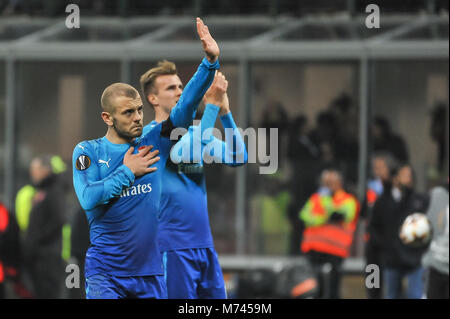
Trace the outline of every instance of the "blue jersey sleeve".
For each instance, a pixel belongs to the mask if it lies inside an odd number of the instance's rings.
[[[218,114],[220,110],[218,106],[211,104],[207,104],[199,126],[190,126],[187,133],[173,146],[170,155],[172,162],[177,164],[181,162],[186,163],[202,163],[202,152],[206,141],[202,140],[203,133],[208,129],[213,128]]]
[[[238,130],[231,114],[229,113],[221,117],[222,124],[230,136],[224,142],[214,137],[211,132],[206,131],[213,128],[219,109],[216,105],[207,104],[200,126],[191,126],[188,131],[172,149],[170,155],[172,162],[177,163],[203,163],[203,160],[207,159],[207,162],[223,163],[230,166],[238,166],[247,163],[248,158],[245,144]]]
[[[205,149],[203,157],[210,156],[213,162],[219,163],[223,163],[230,166],[239,166],[247,163],[248,159],[248,156],[245,144],[232,116],[231,111],[225,115],[220,117],[221,122],[225,131],[225,142],[221,141],[214,137],[208,142],[208,149]],[[218,154],[214,151],[220,147],[222,151]]]
[[[183,127],[187,128],[191,125],[194,113],[196,110],[204,95],[212,83],[215,75],[216,70],[220,67],[218,60],[211,64],[205,57],[197,70],[197,71],[186,86],[177,104],[172,110],[170,114],[170,119],[174,127]]]
[[[84,210],[91,210],[100,205],[106,204],[113,198],[120,195],[123,188],[131,186],[134,182],[135,177],[129,168],[122,164],[105,178],[101,178],[96,155],[89,143],[80,143],[75,148],[73,154],[73,181],[76,194],[81,205]]]

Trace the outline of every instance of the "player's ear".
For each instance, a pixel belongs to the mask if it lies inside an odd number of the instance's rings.
[[[147,100],[152,106],[153,104],[153,106],[158,104],[158,97],[153,93],[149,93],[147,96]]]
[[[101,115],[103,121],[109,126],[113,126],[113,120],[112,115],[108,112],[102,112]]]

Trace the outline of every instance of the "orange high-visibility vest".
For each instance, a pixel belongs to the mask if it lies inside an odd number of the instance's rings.
[[[0,233],[5,231],[9,223],[9,215],[7,210],[4,206],[0,204]]]
[[[9,216],[8,212],[4,206],[0,204],[0,233],[4,232],[6,229],[9,223]],[[4,280],[4,271],[2,262],[0,260],[0,282],[1,284]]]
[[[331,224],[325,223],[320,225],[308,227],[305,229],[301,246],[302,251],[306,253],[310,251],[315,251],[345,258],[349,257],[354,232],[356,228],[356,223],[359,210],[359,204],[355,197],[350,194],[343,192],[337,192],[333,198],[333,205],[335,210],[339,210],[340,206],[347,204],[352,200],[356,211],[353,220],[349,222],[344,222],[340,224]]]
[[[366,192],[366,194],[367,202],[368,206],[372,207],[376,201],[378,197],[377,193],[374,190],[370,189]]]
[[[4,280],[4,274],[3,265],[1,261],[0,262],[0,285]]]
[[[375,190],[371,189],[368,189],[366,193],[367,205],[370,208],[372,208],[378,198],[378,195]],[[364,235],[364,242],[368,242],[370,237],[370,235],[366,230],[366,233]]]

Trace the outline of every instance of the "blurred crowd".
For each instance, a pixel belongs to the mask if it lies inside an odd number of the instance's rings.
[[[83,271],[83,263],[89,243],[88,224],[80,206],[71,212],[68,203],[68,197],[73,196],[71,175],[63,160],[58,155],[40,155],[33,158],[29,166],[30,183],[20,188],[16,196],[14,210],[9,210],[0,203],[0,298],[33,298],[44,299],[79,298],[83,296],[82,275],[78,284],[78,289],[67,289],[65,282],[67,274],[66,267],[69,263],[78,264],[81,275]]]
[[[431,111],[430,137],[436,144],[438,150],[436,167],[439,172],[438,182],[430,183],[430,194],[418,192],[411,156],[404,138],[393,129],[388,118],[383,116],[374,116],[370,126],[370,139],[368,177],[366,192],[363,196],[357,192],[359,147],[358,110],[348,95],[344,94],[335,98],[325,110],[318,113],[313,127],[305,115],[300,115],[291,120],[281,102],[274,101],[267,102],[259,127],[276,127],[279,131],[280,172],[272,176],[255,178],[251,185],[255,186],[254,217],[249,222],[258,225],[255,230],[260,232],[260,239],[252,248],[263,254],[306,255],[320,276],[328,266],[328,283],[322,282],[321,286],[328,287],[327,291],[320,292],[323,298],[340,298],[340,283],[343,261],[350,256],[358,256],[356,243],[363,242],[362,249],[367,265],[375,264],[381,268],[381,288],[367,289],[367,297],[372,298],[422,298],[426,293],[429,271],[425,272],[425,264],[430,269],[430,263],[421,262],[430,247],[429,243],[421,247],[410,247],[400,241],[399,231],[407,216],[417,212],[427,214],[433,205],[430,196],[439,188],[441,195],[447,193],[446,205],[448,214],[448,174],[446,164],[446,132],[448,128],[446,118],[447,106],[443,103],[436,104]],[[446,260],[447,268],[439,268],[446,278],[448,299],[448,241],[440,258]],[[401,290],[404,279],[409,283],[406,291]],[[445,215],[445,205],[438,212]],[[362,232],[356,232],[357,227],[361,228]]]

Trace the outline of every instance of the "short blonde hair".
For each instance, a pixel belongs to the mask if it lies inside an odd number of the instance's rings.
[[[157,78],[162,75],[176,75],[177,73],[176,65],[172,62],[165,60],[159,61],[156,67],[150,69],[145,73],[141,76],[140,81],[141,89],[145,100],[151,105],[147,98],[150,93],[156,93],[154,85]]]
[[[139,92],[135,88],[128,84],[124,83],[114,83],[107,87],[104,91],[101,98],[101,105],[104,112],[114,113],[116,106],[114,102],[117,97],[124,96],[130,98],[135,99],[139,97]]]

